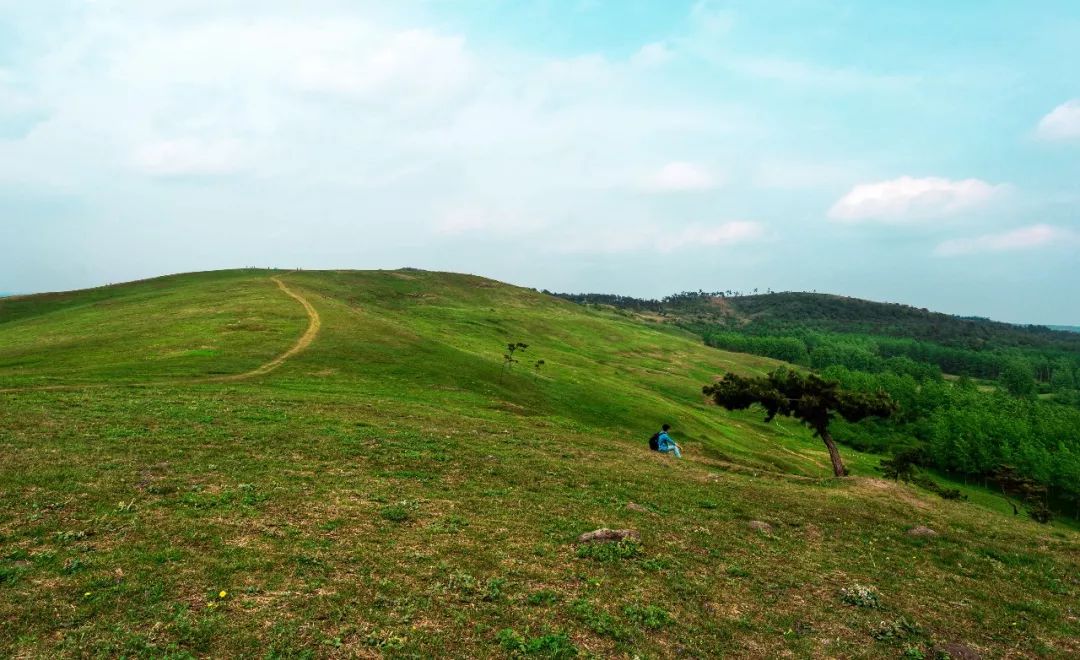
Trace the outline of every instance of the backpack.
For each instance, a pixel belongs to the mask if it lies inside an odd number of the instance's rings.
[[[649,440],[649,446],[650,450],[655,451],[659,451],[659,437],[660,433],[658,432],[652,435]]]

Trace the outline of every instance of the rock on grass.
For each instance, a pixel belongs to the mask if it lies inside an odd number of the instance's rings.
[[[577,543],[618,542],[628,540],[636,542],[640,541],[640,534],[636,530],[626,529],[622,529],[614,530],[606,528],[602,528],[593,531],[584,533],[577,538]]]
[[[907,531],[907,535],[915,537],[934,537],[938,535],[938,532],[926,526],[919,525],[912,528]]]

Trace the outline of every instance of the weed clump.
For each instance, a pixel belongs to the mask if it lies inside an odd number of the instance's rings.
[[[629,618],[645,628],[655,630],[665,627],[674,623],[674,619],[667,611],[660,607],[653,605],[643,606],[633,605],[627,605],[624,609],[624,614]]]
[[[381,508],[379,514],[384,519],[393,522],[401,523],[407,521],[410,516],[408,509],[400,504],[386,506]]]
[[[856,584],[850,587],[842,588],[840,593],[842,602],[849,605],[870,609],[876,609],[881,607],[880,594],[875,587]]]
[[[551,633],[531,638],[524,637],[512,629],[502,629],[498,634],[498,639],[501,647],[514,656],[536,656],[556,659],[577,657],[578,651],[566,633]]]
[[[917,623],[910,621],[905,617],[900,617],[896,619],[880,622],[871,628],[870,633],[876,640],[882,641],[905,640],[919,635],[923,632],[921,628]]]
[[[574,616],[596,634],[607,636],[617,640],[627,639],[630,635],[628,631],[611,615],[594,607],[591,603],[583,598],[578,598],[570,604],[570,610]]]
[[[526,603],[533,606],[544,605],[552,605],[559,601],[560,597],[558,593],[552,590],[547,589],[543,589],[527,595]]]

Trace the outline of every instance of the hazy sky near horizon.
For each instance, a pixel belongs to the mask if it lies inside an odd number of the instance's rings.
[[[174,272],[257,265],[314,268],[419,268],[470,272],[536,288],[659,296],[679,290],[818,290],[1017,322],[1080,324],[1080,2],[788,0],[758,1],[594,0],[348,1],[212,0],[0,0],[0,291],[25,292],[78,288]]]

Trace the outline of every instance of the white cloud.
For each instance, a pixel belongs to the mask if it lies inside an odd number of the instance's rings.
[[[1047,140],[1067,140],[1080,139],[1080,99],[1074,99],[1061,104],[1041,119],[1037,128],[1037,135],[1041,138]]]
[[[605,254],[652,251],[666,253],[697,247],[721,247],[755,241],[764,238],[766,231],[762,223],[746,221],[733,221],[716,225],[694,224],[677,229],[651,224],[617,227],[601,232],[586,232],[568,236],[558,247],[559,252]]]
[[[784,58],[757,56],[727,56],[717,63],[743,75],[764,80],[772,80],[786,84],[807,86],[817,89],[827,88],[842,91],[851,91],[865,93],[869,90],[884,92],[905,90],[917,83],[919,79],[915,76],[877,73],[851,68],[830,67],[809,62]]]
[[[518,236],[544,228],[544,223],[534,218],[524,216],[512,211],[488,207],[458,207],[444,213],[435,224],[436,233],[444,235],[482,234],[497,236]]]
[[[642,67],[654,67],[663,65],[673,59],[674,55],[673,51],[663,42],[653,42],[643,46],[632,56],[630,61],[634,65]]]
[[[938,256],[955,256],[979,253],[1024,250],[1048,246],[1054,244],[1077,242],[1078,235],[1069,229],[1043,224],[1037,224],[1001,233],[984,235],[978,237],[954,239],[941,242],[933,253]]]
[[[216,176],[236,173],[243,166],[240,142],[230,139],[211,141],[198,139],[182,138],[184,139],[162,140],[140,145],[136,150],[132,160],[136,168],[151,175],[167,177],[202,176]]]
[[[857,185],[834,204],[827,213],[831,219],[843,222],[875,221],[890,222],[901,222],[942,217],[959,213],[983,206],[999,196],[1008,188],[1004,185],[993,185],[978,179],[951,180],[942,178],[918,178],[905,176],[891,180]]]
[[[718,183],[715,177],[708,170],[696,164],[687,162],[668,162],[644,181],[645,188],[654,192],[671,192],[707,190],[716,187]]]
[[[658,237],[656,243],[660,250],[668,252],[687,247],[702,246],[722,246],[742,243],[759,239],[763,237],[765,232],[763,226],[757,222],[739,221],[733,221],[725,224],[714,226],[693,225],[672,234],[665,234]]]

